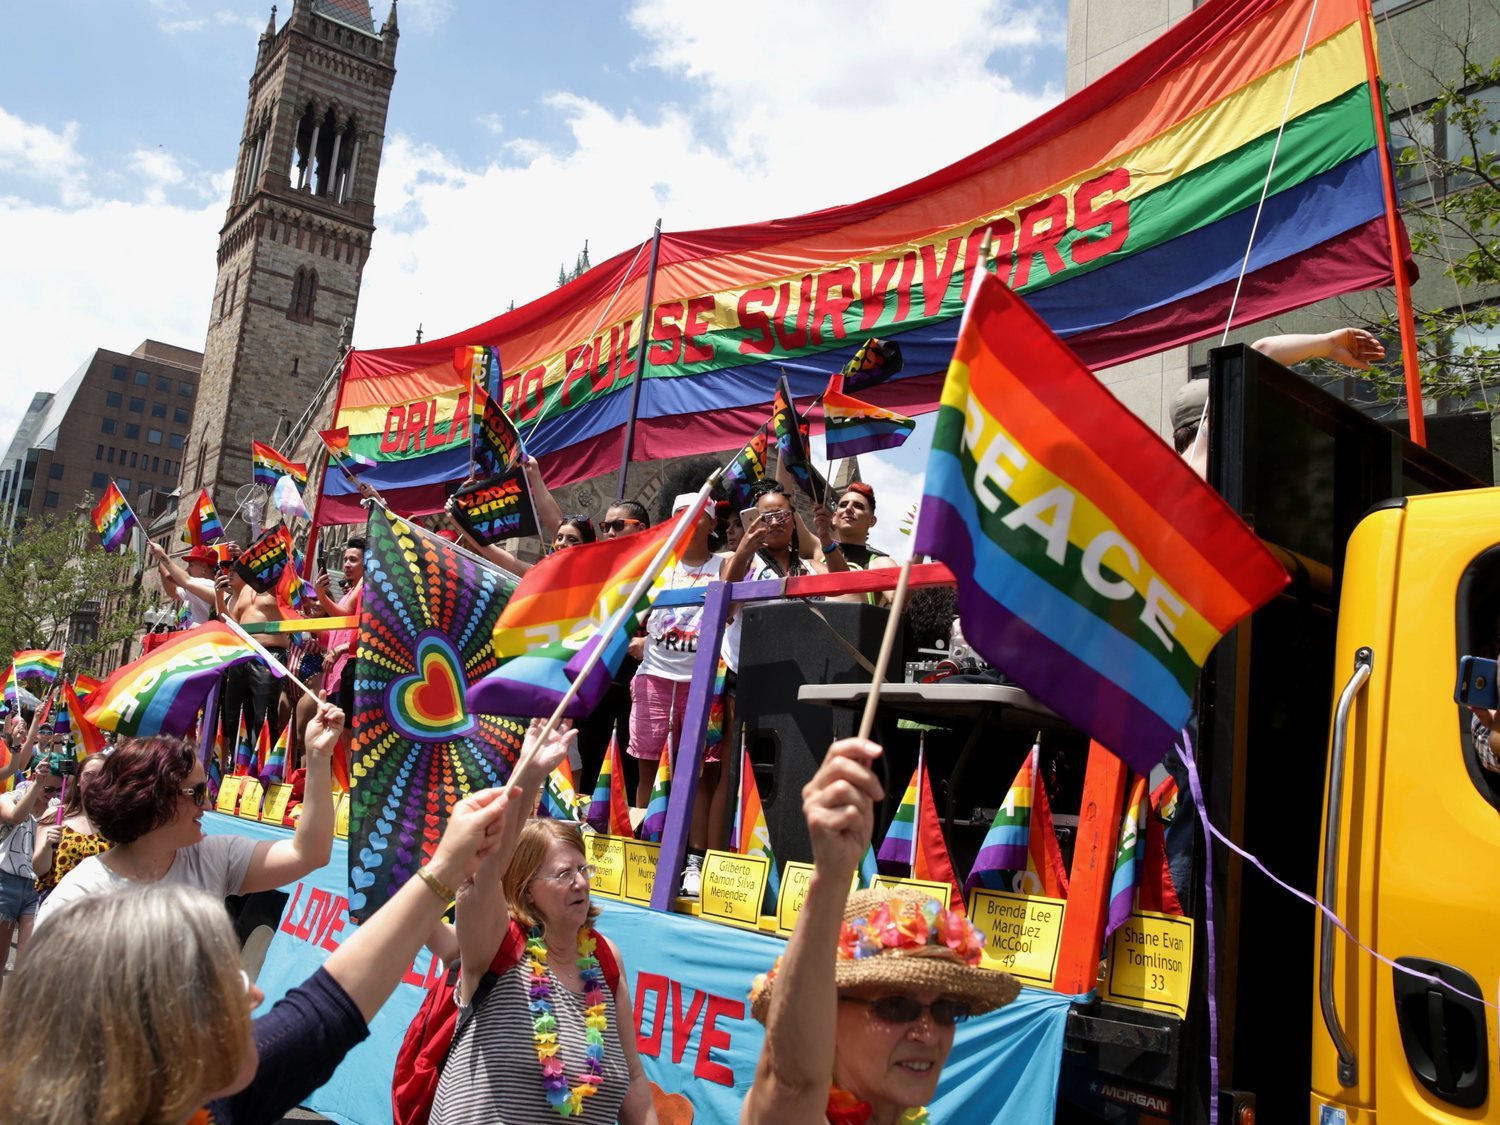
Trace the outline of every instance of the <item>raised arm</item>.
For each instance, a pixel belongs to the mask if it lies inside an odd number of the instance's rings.
[[[1354,369],[1368,369],[1372,363],[1385,359],[1385,348],[1378,338],[1364,329],[1347,327],[1320,334],[1289,334],[1262,338],[1252,344],[1253,348],[1279,363],[1288,366],[1313,358],[1325,358]]]
[[[0,795],[0,822],[11,825],[20,825],[31,815],[35,808],[42,788],[41,783],[51,772],[49,762],[45,758],[37,763],[31,782],[21,793],[14,791]],[[28,747],[34,735],[34,730],[28,738]]]
[[[835,1054],[838,997],[833,970],[845,903],[855,870],[872,836],[875,804],[883,798],[882,788],[870,767],[882,749],[869,740],[845,739],[833,744],[818,771],[803,790],[803,806],[811,837],[815,865],[801,912],[775,976],[765,1038],[752,1086],[742,1110],[741,1122],[757,1125],[810,1125],[824,1121]]]
[[[304,802],[294,835],[291,840],[263,841],[258,844],[238,893],[249,894],[285,885],[327,864],[331,854],[334,833],[335,803],[332,794],[331,759],[343,731],[344,715],[340,709],[321,698],[318,711],[308,723],[306,741]]]
[[[497,845],[480,865],[470,882],[459,889],[455,920],[461,969],[459,1001],[467,1005],[498,951],[510,919],[502,881],[527,818],[535,808],[540,789],[547,776],[565,758],[577,732],[555,730],[534,755],[528,752],[536,745],[545,722],[534,718],[527,732],[522,753],[530,761],[512,780],[513,801],[500,826]]]
[[[215,589],[213,580],[193,578],[180,564],[173,560],[161,544],[154,541],[148,541],[148,548],[164,579],[180,590],[191,593],[204,603],[211,606],[215,601]]]
[[[563,513],[544,481],[539,465],[534,459],[526,455],[523,464],[537,519],[539,535],[544,546],[550,545],[563,521]]]

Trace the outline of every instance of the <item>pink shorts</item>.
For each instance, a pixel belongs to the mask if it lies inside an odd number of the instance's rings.
[[[636,758],[654,761],[659,760],[670,728],[674,754],[683,726],[685,708],[691,686],[689,681],[674,681],[637,672],[631,682],[631,710],[629,722],[627,753]],[[704,755],[704,762],[719,762],[722,742],[708,748]]]

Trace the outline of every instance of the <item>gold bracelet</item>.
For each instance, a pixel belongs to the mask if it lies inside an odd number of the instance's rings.
[[[446,906],[456,901],[456,893],[425,865],[418,869],[416,874]]]

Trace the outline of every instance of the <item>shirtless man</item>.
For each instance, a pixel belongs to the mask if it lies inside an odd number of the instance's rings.
[[[254,659],[232,667],[225,675],[221,713],[224,737],[228,742],[236,739],[242,714],[247,733],[253,742],[263,721],[269,722],[273,741],[279,731],[279,718],[276,699],[281,687],[264,660]],[[223,615],[241,624],[282,620],[284,615],[272,588],[259,593],[245,579],[238,567],[232,565],[218,575],[216,582]],[[261,643],[284,661],[290,640],[287,634],[267,633],[256,636]]]

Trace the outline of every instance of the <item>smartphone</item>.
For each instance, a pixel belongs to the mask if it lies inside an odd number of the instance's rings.
[[[760,514],[758,508],[752,506],[741,510],[739,514],[740,521],[744,530],[748,531],[754,522],[758,519]]]
[[[1459,661],[1458,678],[1454,699],[1458,704],[1493,710],[1500,709],[1500,695],[1496,687],[1497,660],[1471,656],[1462,656]]]

